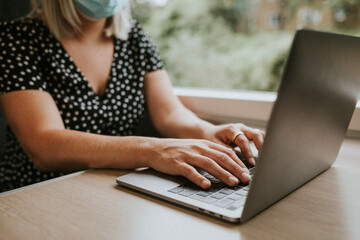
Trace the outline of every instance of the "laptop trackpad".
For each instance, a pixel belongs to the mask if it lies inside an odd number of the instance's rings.
[[[156,171],[152,169],[147,169],[122,176],[121,176],[116,179],[118,184],[123,185],[128,187],[130,186],[157,192],[169,189],[177,186],[187,181],[185,178],[177,177],[161,173]]]

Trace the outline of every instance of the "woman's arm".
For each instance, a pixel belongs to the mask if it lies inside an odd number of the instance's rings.
[[[163,137],[168,137],[183,138],[206,139],[207,129],[214,127],[214,126],[208,122],[199,119],[196,115],[186,108],[183,105],[173,93],[172,86],[167,73],[165,70],[156,70],[158,71],[151,72],[145,75],[144,89],[148,111],[155,127]]]
[[[144,87],[147,104],[151,118],[156,128],[163,136],[168,137],[204,139],[226,146],[233,140],[234,133],[241,131],[245,134],[236,138],[235,143],[241,150],[247,160],[254,165],[255,161],[252,152],[251,152],[249,140],[253,141],[259,150],[263,144],[264,132],[250,128],[242,124],[229,124],[216,126],[200,119],[194,114],[182,105],[178,98],[172,93],[172,86],[167,73],[165,70],[158,70],[145,75],[145,80]]]
[[[148,140],[144,138],[130,137],[114,137],[88,133],[65,129],[59,112],[55,103],[50,95],[46,92],[33,90],[11,92],[0,96],[0,102],[9,124],[24,150],[39,170],[52,171],[74,171],[87,168],[113,168],[130,169],[147,165],[141,160],[145,160],[144,156],[149,144]]]
[[[150,167],[163,172],[174,175],[183,175],[201,187],[208,188],[211,183],[196,171],[195,167],[201,168],[228,184],[232,186],[237,184],[239,179],[244,182],[248,182],[250,178],[244,165],[229,148],[205,140],[177,139],[162,139],[138,137],[124,137],[106,136],[65,129],[59,112],[54,101],[48,93],[35,90],[27,90],[8,93],[0,96],[0,101],[7,119],[17,138],[25,151],[38,169],[46,171],[72,171],[89,168],[103,168],[132,169],[140,167]]]

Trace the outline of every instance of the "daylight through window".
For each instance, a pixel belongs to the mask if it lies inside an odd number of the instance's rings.
[[[214,1],[204,0],[136,0],[133,9],[133,15],[141,24],[157,45],[170,75],[175,86],[184,86],[210,88],[241,89],[265,91],[277,91],[282,71],[294,33],[297,28],[304,27],[334,32],[342,32],[353,35],[360,33],[360,0],[264,0],[218,0]]]

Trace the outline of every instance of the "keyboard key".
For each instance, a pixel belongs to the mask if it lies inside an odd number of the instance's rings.
[[[230,210],[235,210],[239,208],[240,207],[242,206],[236,207],[238,206],[230,206],[226,208]]]
[[[180,186],[176,186],[178,187],[173,188],[167,191],[174,193],[178,193],[182,191],[184,191],[184,189]]]
[[[187,197],[192,195],[198,192],[198,190],[192,189],[186,189],[178,193],[179,195]]]
[[[211,204],[217,201],[217,199],[216,198],[206,197],[201,196],[197,194],[193,194],[195,195],[191,195],[190,198],[201,201],[202,202],[208,203]]]
[[[232,187],[228,186],[228,188],[234,190],[235,191],[239,190],[245,186],[239,185],[237,185]]]
[[[237,209],[245,204],[246,198],[244,198],[240,200],[235,202],[226,209],[233,210]]]
[[[218,179],[213,176],[207,173],[208,174],[202,175],[205,177],[210,180],[211,180]]]
[[[226,188],[219,191],[219,192],[226,195],[229,195],[235,192],[236,191]]]
[[[229,199],[238,200],[243,199],[241,198],[245,198],[245,196],[236,194],[231,194],[233,195],[228,196]]]
[[[212,191],[218,191],[228,186],[224,183],[222,182],[220,182],[216,184],[212,183],[212,184],[209,190]]]
[[[219,201],[218,201],[213,205],[224,208],[230,205],[230,204],[234,203],[234,200],[226,198],[224,199],[223,199]]]
[[[207,191],[201,191],[196,194],[199,195],[203,197],[206,197],[212,194],[213,194],[213,192]]]
[[[209,180],[211,183],[212,184],[218,184],[222,182],[218,179],[214,178],[213,179],[209,179]]]
[[[213,198],[219,199],[222,199],[226,197],[226,195],[218,192],[213,194],[210,196]]]
[[[196,190],[195,189],[199,191],[200,189],[201,191],[201,188],[195,184],[191,182],[186,182],[188,183],[185,183],[181,185],[180,186],[185,189],[192,189]]]
[[[209,175],[207,172],[199,168],[197,168],[197,170],[199,173],[200,174],[204,176]]]
[[[248,193],[249,192],[242,189],[236,192],[235,193],[235,194],[243,196],[246,196]]]

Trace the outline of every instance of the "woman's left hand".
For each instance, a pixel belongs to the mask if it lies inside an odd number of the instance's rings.
[[[260,150],[264,141],[265,133],[264,131],[257,129],[251,128],[243,124],[227,124],[214,126],[207,134],[207,139],[216,143],[220,143],[220,144],[228,146],[235,145],[239,147],[247,162],[252,165],[255,165],[255,159],[250,147],[250,141],[253,141],[257,149]]]

